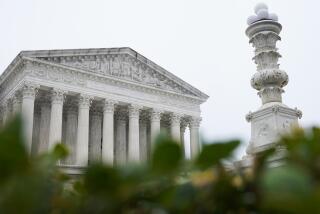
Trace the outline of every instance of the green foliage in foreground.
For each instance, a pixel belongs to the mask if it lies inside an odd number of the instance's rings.
[[[25,150],[21,134],[20,120],[16,119],[0,132],[0,213],[320,213],[320,129],[315,128],[307,132],[298,129],[292,136],[285,137],[279,142],[288,148],[283,165],[276,167],[267,167],[266,160],[273,155],[272,149],[256,157],[252,168],[243,170],[227,170],[221,162],[231,157],[235,148],[239,145],[240,141],[233,141],[217,144],[205,145],[199,157],[193,162],[184,161],[181,147],[175,142],[160,135],[149,164],[114,168],[96,163],[89,166],[85,174],[77,180],[73,180],[59,171],[56,165],[58,160],[66,157],[67,153],[62,145],[56,146],[54,150],[46,154],[36,157],[29,157]]]

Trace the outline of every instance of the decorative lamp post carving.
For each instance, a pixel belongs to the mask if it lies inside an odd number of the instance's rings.
[[[246,30],[246,34],[249,38],[249,42],[254,46],[254,55],[253,60],[257,67],[257,72],[251,77],[251,86],[258,91],[258,94],[262,101],[262,105],[257,111],[249,113],[246,118],[248,122],[251,122],[251,140],[246,152],[250,155],[264,150],[275,144],[281,134],[290,130],[291,127],[298,124],[298,118],[301,118],[301,111],[294,109],[288,107],[282,103],[282,93],[284,93],[283,87],[288,84],[288,77],[287,73],[280,69],[279,66],[278,61],[281,56],[278,51],[276,44],[281,38],[279,35],[282,29],[282,25],[278,21],[278,15],[271,13],[269,13],[267,5],[260,3],[255,8],[255,15],[249,17],[247,21],[248,27]]]

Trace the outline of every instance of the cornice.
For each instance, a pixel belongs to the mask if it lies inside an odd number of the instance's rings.
[[[289,115],[293,117],[301,118],[302,116],[302,112],[296,108],[294,109],[289,108],[281,105],[274,105],[257,111],[255,112],[249,112],[246,116],[246,120],[249,122],[253,120],[258,118],[262,118],[268,115],[273,114],[284,114]]]
[[[2,85],[5,80],[6,82],[7,77],[14,71],[16,70],[16,68],[22,65],[23,65],[23,61],[21,55],[21,54],[20,52],[8,66],[0,76],[0,86]]]

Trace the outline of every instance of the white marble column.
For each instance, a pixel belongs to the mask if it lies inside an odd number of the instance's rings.
[[[70,105],[66,107],[66,134],[65,132],[66,138],[65,143],[67,146],[69,150],[69,155],[64,161],[64,163],[70,165],[75,164],[76,160],[76,152],[77,146],[76,148],[77,140],[77,123],[78,117],[77,104],[73,103],[73,106],[72,103]]]
[[[27,149],[27,151],[31,152],[33,126],[34,108],[34,103],[35,99],[36,89],[35,85],[34,85],[30,83],[27,83],[23,86],[22,91],[22,110],[21,108],[22,114],[23,126],[24,134],[24,138],[26,143]]]
[[[94,162],[98,162],[101,161],[101,155],[102,135],[102,115],[98,108],[92,108],[92,110],[90,113],[90,122],[89,141],[89,161],[90,163]]]
[[[160,133],[160,125],[161,115],[161,111],[154,109],[153,109],[151,113],[150,123],[150,127],[151,143],[151,150],[155,149],[154,148],[156,138]]]
[[[114,161],[114,109],[115,101],[105,100],[104,106],[103,109],[103,127],[102,148],[102,159],[103,163],[111,165],[113,165]]]
[[[192,117],[190,123],[190,142],[191,158],[196,158],[200,151],[200,143],[199,130],[201,119],[201,118],[196,117]]]
[[[76,164],[82,166],[87,166],[88,162],[88,157],[89,137],[89,110],[91,101],[91,97],[90,97],[86,95],[80,95],[79,100],[78,119],[77,140],[77,145]]]
[[[130,105],[129,108],[129,129],[128,148],[128,159],[130,163],[135,162],[139,162],[140,160],[140,153],[139,148],[140,150],[139,141],[139,116],[140,106],[132,105]]]
[[[127,138],[126,133],[127,135],[126,128],[126,123],[127,119],[124,111],[118,111],[116,114],[116,132],[115,151],[115,161],[116,165],[123,165],[126,163],[127,159],[127,151],[126,142]]]
[[[39,142],[39,148],[38,152],[40,153],[47,152],[48,150],[50,126],[51,108],[50,101],[48,100],[42,100],[42,101],[40,104],[40,125]]]
[[[51,92],[51,104],[50,125],[49,132],[48,149],[51,150],[57,143],[61,143],[62,137],[62,129],[63,109],[64,95],[64,91],[63,91],[59,89],[53,89]]]
[[[180,133],[180,125],[181,115],[174,113],[173,113],[170,118],[171,126],[171,135],[172,139],[176,140],[177,141],[180,143],[181,138]]]
[[[139,138],[140,144],[139,142],[140,150],[140,161],[145,162],[147,161],[148,155],[147,135],[147,120],[144,118],[140,118],[139,127]]]

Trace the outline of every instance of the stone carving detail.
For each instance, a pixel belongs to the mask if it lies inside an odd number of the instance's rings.
[[[268,124],[264,123],[260,125],[258,129],[258,137],[267,137],[268,135],[269,129],[270,129]]]
[[[190,120],[190,128],[199,128],[200,126],[200,122],[201,124],[202,118],[200,117],[192,117]]]
[[[257,90],[260,90],[269,85],[272,85],[277,86],[281,88],[287,85],[288,81],[288,75],[284,72],[280,70],[270,69],[272,70],[266,70],[260,71],[254,74],[251,80],[251,86]]]
[[[277,113],[279,112],[280,108],[278,105],[276,105],[272,107],[272,112]]]
[[[149,111],[145,110],[141,110],[139,114],[139,119],[140,123],[148,123],[150,120],[150,115]]]
[[[262,99],[262,103],[277,102],[282,102],[282,99],[281,94],[285,92],[284,91],[282,88],[278,87],[266,87],[262,89],[258,92],[259,97]]]
[[[111,100],[105,100],[103,108],[103,111],[106,113],[112,113],[114,112],[115,104],[118,102]]]
[[[289,120],[285,120],[282,125],[282,128],[285,130],[289,130],[290,129],[292,125]]]
[[[156,109],[152,109],[151,114],[151,120],[156,121],[160,121],[161,119],[161,117],[162,111]]]
[[[173,112],[170,116],[171,124],[173,123],[174,124],[180,124],[180,123],[182,116],[182,115],[174,113]]]
[[[58,89],[53,89],[51,92],[51,99],[52,103],[63,103],[65,98],[65,94],[66,92],[62,90]]]
[[[140,109],[141,111],[142,107],[138,105],[131,105],[128,107],[129,113],[129,117],[139,117]]]
[[[141,62],[134,58],[129,55],[111,54],[109,55],[85,56],[62,57],[58,57],[52,58],[48,57],[39,59],[48,61],[52,61],[63,65],[81,69],[103,75],[111,76],[132,81],[136,82],[140,82],[154,87],[186,94],[194,95],[173,81]],[[63,80],[70,79],[70,83],[74,78],[71,73],[69,77],[63,77],[58,74],[45,74],[45,71],[42,72],[44,76],[49,75],[53,79],[58,79],[65,78]]]
[[[36,85],[29,82],[25,82],[23,86],[22,87],[21,92],[22,90],[22,96],[23,98],[27,98],[34,99],[36,95],[37,91],[37,87]]]
[[[290,131],[291,125],[298,124],[298,120],[301,116],[301,111],[287,107],[282,104],[282,93],[284,93],[283,87],[287,86],[289,78],[285,71],[280,70],[278,62],[281,56],[278,52],[276,45],[279,40],[281,40],[280,35],[282,28],[281,24],[278,21],[277,15],[268,13],[268,6],[262,3],[257,5],[255,9],[255,15],[248,18],[248,26],[246,33],[255,50],[253,60],[257,66],[257,70],[251,79],[251,85],[254,89],[258,90],[258,94],[262,101],[262,107],[258,110],[254,112],[249,112],[246,117],[247,121],[251,123],[251,140],[246,152],[250,155],[254,154],[275,146],[276,143],[281,135]]]
[[[66,71],[63,69],[57,68],[53,66],[47,65],[37,62],[32,62],[34,66],[30,68],[29,75],[32,77],[37,77],[43,79],[57,82],[61,82],[69,84],[76,85],[85,86],[86,82],[87,79],[86,74],[80,73],[76,71]]]
[[[182,117],[184,118],[181,118],[180,129],[181,127],[181,132],[184,133],[187,126],[188,126],[189,122],[189,121],[186,117]]]
[[[255,52],[257,56],[260,52],[265,52],[266,50],[277,51],[276,44],[277,41],[281,39],[278,35],[272,32],[268,32],[270,33],[262,34],[258,34],[257,36],[253,37],[251,41],[254,46],[256,48]]]
[[[260,92],[258,94],[262,100],[262,103],[265,104],[271,102],[282,102],[281,94],[285,91],[281,89],[288,84],[288,75],[283,71],[279,69],[278,59],[281,57],[276,47],[276,43],[281,39],[279,35],[281,30],[281,26],[278,22],[266,23],[270,21],[268,21],[264,24],[254,24],[248,27],[247,31],[247,35],[250,39],[250,43],[252,43],[255,50],[255,55],[253,59],[257,67],[257,72],[253,76],[251,80],[251,86]]]
[[[79,97],[79,107],[82,108],[89,108],[91,104],[92,99],[93,99],[92,97],[87,95],[81,94]]]
[[[247,123],[248,122],[250,122],[251,121],[253,117],[253,113],[250,111],[246,116]]]

